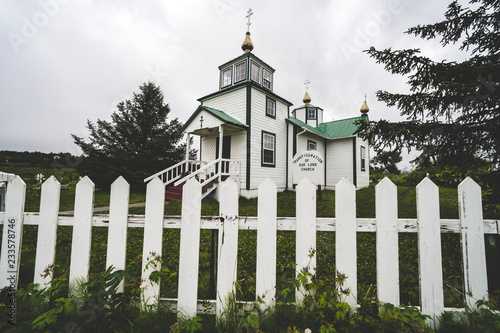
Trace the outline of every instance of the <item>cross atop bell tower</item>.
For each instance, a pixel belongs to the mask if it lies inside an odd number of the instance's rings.
[[[247,14],[246,18],[248,18],[247,24],[248,28],[247,26],[247,31],[248,33],[251,31],[249,31],[251,23],[250,20],[251,15],[253,15],[253,12],[251,8],[249,8],[248,12],[247,10]]]

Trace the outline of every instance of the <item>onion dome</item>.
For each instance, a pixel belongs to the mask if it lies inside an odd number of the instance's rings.
[[[365,114],[369,112],[369,108],[367,104],[366,99],[365,100],[361,108],[360,107],[360,112],[363,114]]]
[[[304,105],[305,104],[310,104],[311,100],[311,97],[309,95],[307,91],[306,92],[303,98]]]
[[[244,41],[241,47],[244,52],[247,53],[252,51],[254,47],[250,37],[250,32],[246,32],[246,36]]]

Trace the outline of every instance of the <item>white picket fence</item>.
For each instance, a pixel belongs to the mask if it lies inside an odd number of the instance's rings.
[[[112,265],[117,269],[125,269],[127,232],[129,227],[144,227],[142,275],[145,305],[157,303],[160,286],[148,280],[153,267],[146,267],[146,259],[153,254],[162,256],[162,237],[164,228],[180,228],[180,242],[177,309],[179,315],[190,317],[195,316],[200,307],[197,295],[200,229],[219,229],[218,252],[216,313],[220,315],[227,296],[234,291],[237,272],[238,230],[257,230],[256,295],[261,296],[267,306],[272,305],[276,295],[276,266],[277,230],[296,231],[296,267],[314,272],[316,256],[310,257],[311,249],[316,250],[316,231],[335,231],[336,257],[336,270],[348,276],[343,287],[351,291],[346,301],[355,310],[357,303],[356,232],[376,232],[377,274],[377,292],[380,301],[400,305],[398,252],[398,233],[403,232],[418,232],[419,269],[422,312],[431,316],[433,323],[444,310],[443,286],[440,233],[460,233],[463,252],[463,264],[466,304],[474,305],[477,300],[488,298],[484,234],[499,234],[499,220],[483,220],[480,187],[469,177],[458,186],[460,219],[456,220],[440,220],[438,187],[427,177],[417,187],[417,219],[398,219],[397,188],[387,177],[376,186],[376,218],[356,218],[356,189],[349,180],[343,179],[336,185],[335,218],[316,218],[316,187],[305,178],[296,188],[296,218],[277,218],[277,187],[268,179],[259,186],[258,217],[238,218],[238,186],[231,178],[220,185],[220,217],[201,217],[201,186],[195,179],[190,179],[184,187],[181,217],[163,215],[164,205],[164,183],[156,177],[147,184],[145,216],[128,215],[129,185],[121,176],[112,184],[109,215],[93,215],[94,183],[86,176],[76,186],[74,216],[59,215],[60,183],[52,176],[44,182],[41,189],[40,213],[24,213],[26,184],[17,176],[8,183],[5,212],[0,214],[0,222],[4,224],[0,263],[0,288],[8,286],[16,288],[19,268],[22,225],[38,225],[38,234],[34,282],[43,285],[50,283],[52,276],[41,276],[45,268],[54,263],[57,226],[73,226],[70,271],[70,282],[88,277],[92,226],[109,227],[106,266]],[[296,301],[301,302],[303,293],[296,292]]]

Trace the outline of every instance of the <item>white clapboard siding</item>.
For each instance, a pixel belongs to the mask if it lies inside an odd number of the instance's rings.
[[[202,189],[200,183],[192,178],[183,186],[181,227],[180,240],[179,269],[178,292],[178,317],[187,318],[195,317],[197,313],[197,301],[200,239],[201,209],[201,193]]]
[[[142,293],[143,307],[150,305],[157,304],[159,296],[160,287],[160,283],[150,281],[149,277],[152,272],[161,270],[162,243],[163,237],[163,216],[165,197],[165,186],[159,178],[155,178],[147,184],[146,193],[145,221],[144,226],[144,235],[142,261]]]
[[[474,306],[478,300],[488,300],[488,290],[486,263],[482,206],[482,198],[480,186],[470,178],[468,177],[458,185],[459,212],[461,232],[461,244],[463,253],[464,273],[464,283],[467,306]]]
[[[303,178],[296,188],[296,270],[296,274],[300,274],[303,272],[307,272],[311,274],[315,274],[316,266],[316,186],[310,182],[308,178]],[[296,292],[296,301],[301,304],[307,292],[303,285]]]
[[[439,192],[438,187],[427,177],[419,183],[416,188],[418,235],[419,263],[420,287],[422,312],[430,316],[430,321],[436,323],[444,308],[441,245],[439,199]]]
[[[376,208],[376,232],[377,288],[377,295],[380,302],[385,303],[390,303],[396,306],[400,305],[398,250],[398,217],[397,194],[397,187],[389,178],[385,177],[375,188]]]
[[[13,289],[17,289],[19,277],[19,271],[21,256],[21,249],[23,226],[23,217],[25,201],[26,185],[20,177],[18,175],[8,183],[7,188],[5,207],[5,216],[3,228],[2,246],[0,260],[0,288],[9,287]]]
[[[124,270],[126,266],[127,230],[128,230],[128,210],[130,186],[126,180],[121,175],[111,185],[110,199],[109,222],[106,264],[106,268],[113,266],[115,270]],[[118,288],[118,292],[123,292],[124,285],[122,281]]]
[[[74,219],[72,243],[69,280],[70,282],[70,287],[74,287],[80,282],[84,282],[88,281],[88,276],[90,261],[91,240],[92,232],[92,222],[95,184],[86,176],[80,180],[76,186],[74,213]]]
[[[264,182],[259,185],[258,191],[258,211],[257,234],[257,249],[256,272],[256,295],[262,299],[265,307],[273,305],[274,298],[276,293],[276,265],[277,243],[277,187],[268,177]]]
[[[55,253],[57,237],[57,229],[60,195],[60,183],[53,175],[43,183],[41,188],[40,211],[40,222],[38,228],[38,233],[35,265],[34,278],[34,283],[39,285],[42,289],[51,283],[53,270],[47,268],[55,263]]]
[[[347,289],[351,292],[346,296],[345,301],[352,309],[356,309],[357,305],[357,260],[356,237],[356,197],[355,188],[352,182],[348,178],[343,178],[340,182],[336,184],[335,191],[336,237],[336,248],[335,252],[336,260],[336,268],[338,273],[347,275],[342,289]]]
[[[217,281],[217,303],[216,307],[217,315],[221,316],[229,297],[235,297],[235,286],[237,275],[237,261],[238,239],[238,186],[233,180],[228,179],[220,185],[220,221],[218,243],[218,258]]]

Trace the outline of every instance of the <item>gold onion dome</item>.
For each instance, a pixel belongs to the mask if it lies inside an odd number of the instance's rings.
[[[253,50],[254,47],[250,37],[250,32],[246,32],[246,36],[244,41],[241,47],[244,52],[247,53]]]
[[[304,104],[309,104],[311,102],[311,98],[308,93],[307,90],[306,92],[303,99]]]
[[[366,100],[365,100],[361,108],[360,109],[361,113],[366,114],[369,110],[369,108],[367,104]]]

